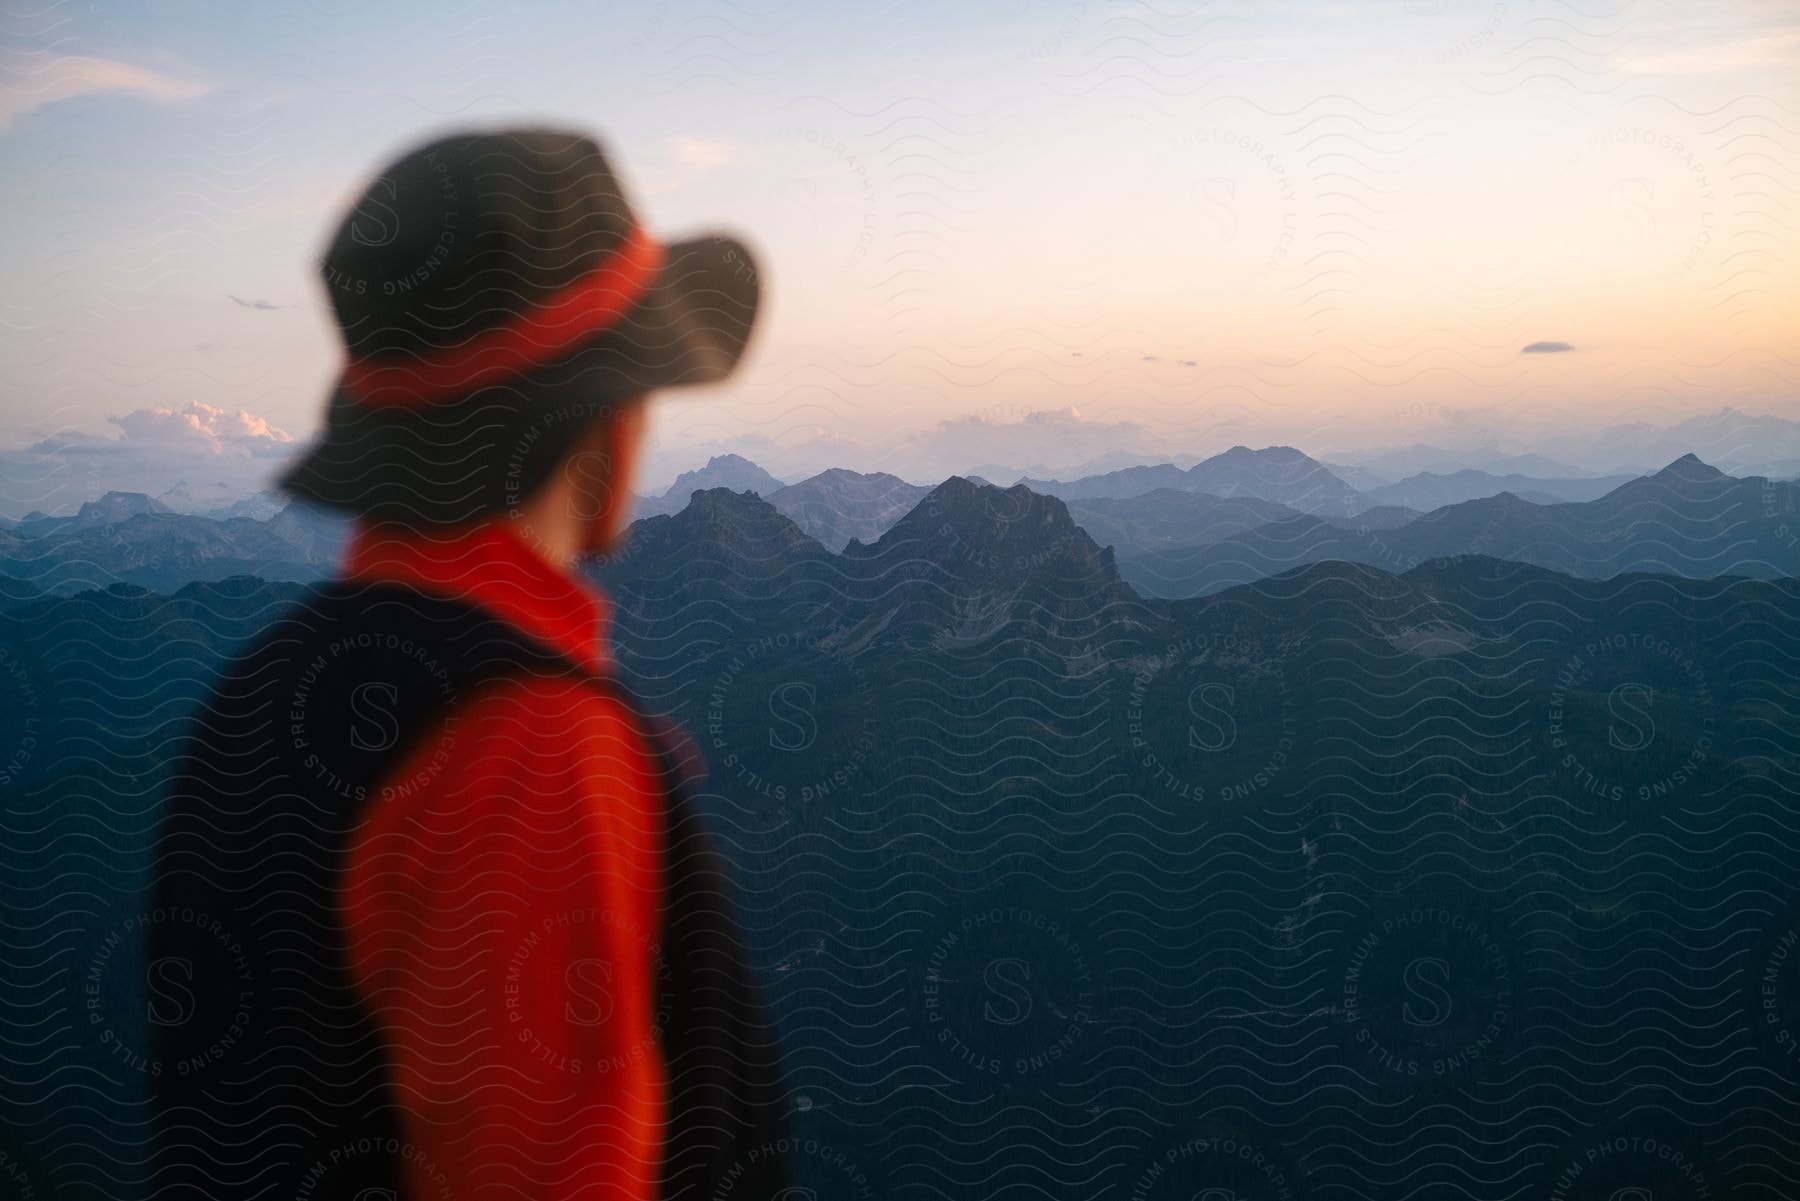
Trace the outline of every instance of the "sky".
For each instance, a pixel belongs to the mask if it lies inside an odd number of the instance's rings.
[[[0,469],[0,513],[57,507],[111,485],[253,487],[310,438],[342,357],[316,268],[325,235],[365,182],[399,149],[459,126],[546,120],[595,132],[609,148],[653,230],[670,237],[722,226],[750,240],[765,267],[765,316],[743,370],[725,386],[659,401],[645,490],[728,450],[790,480],[834,464],[926,481],[987,464],[1061,469],[1113,452],[1155,460],[1246,445],[1295,444],[1320,457],[1461,435],[1513,450],[1574,451],[1591,432],[1627,421],[1665,426],[1724,407],[1800,418],[1800,9],[1788,0],[1709,3],[1422,0],[1175,3],[1033,0],[845,4],[809,0],[238,4],[69,2],[0,16]]]

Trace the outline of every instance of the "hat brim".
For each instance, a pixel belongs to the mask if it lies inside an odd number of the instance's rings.
[[[415,406],[363,405],[338,380],[329,402],[321,438],[281,477],[280,487],[306,500],[381,521],[452,524],[503,511],[533,493],[592,422],[645,393],[717,383],[734,373],[747,347],[760,305],[760,271],[748,248],[733,236],[714,234],[669,243],[658,277],[626,317],[554,362],[450,400]]]

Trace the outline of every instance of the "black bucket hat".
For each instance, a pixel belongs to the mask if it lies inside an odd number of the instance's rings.
[[[522,129],[448,136],[405,154],[372,181],[334,234],[320,266],[348,354],[318,443],[282,478],[283,487],[305,498],[380,522],[452,524],[504,511],[536,489],[593,421],[652,390],[715,383],[734,371],[753,329],[760,293],[758,268],[744,243],[720,233],[661,244],[644,229],[597,143],[583,134],[553,129]]]

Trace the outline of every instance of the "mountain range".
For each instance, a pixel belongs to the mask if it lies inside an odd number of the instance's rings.
[[[1446,475],[1424,473],[1361,493],[1295,448],[1235,449],[1188,467],[1140,466],[1070,481],[1033,481],[985,494],[1026,512],[1026,497],[1055,497],[1065,518],[1115,555],[1123,580],[1148,596],[1179,599],[1261,579],[1303,564],[1333,559],[1398,569],[1443,556],[1482,554],[1596,579],[1638,570],[1698,578],[1729,574],[1768,578],[1799,574],[1793,483],[1727,476],[1690,454],[1645,477],[1562,478],[1499,476],[1469,469]],[[0,536],[0,598],[73,592],[121,581],[161,590],[238,573],[299,582],[323,578],[334,568],[347,532],[342,520],[302,505],[288,505],[266,517],[185,515],[142,493],[110,492],[65,516],[33,515]],[[652,545],[664,524],[717,492],[757,496],[826,554],[863,555],[919,510],[937,490],[888,475],[833,469],[787,485],[743,459],[722,455],[680,483],[687,495],[648,498],[630,534],[637,545]],[[700,517],[718,505],[705,500]]]
[[[266,519],[244,516],[211,517],[182,514],[141,493],[109,492],[67,517],[31,517],[10,530],[0,530],[0,575],[39,591],[66,594],[122,582],[169,592],[189,582],[247,574],[273,580],[311,581],[328,576],[337,564],[348,529],[343,521],[302,505],[289,504]]]
[[[638,518],[646,518],[674,513],[684,508],[695,491],[722,488],[732,491],[748,491],[767,497],[785,486],[782,482],[755,464],[735,453],[712,457],[703,467],[684,472],[661,494],[636,496],[635,511]]]
[[[1267,577],[1306,563],[1339,560],[1402,570],[1438,557],[1477,554],[1527,563],[1586,578],[1607,578],[1629,572],[1651,572],[1693,578],[1740,576],[1765,579],[1800,576],[1800,488],[1791,483],[1729,477],[1688,454],[1652,476],[1632,480],[1591,501],[1539,505],[1509,493],[1448,505],[1388,530],[1353,523],[1333,524],[1300,515],[1216,540],[1122,558],[1123,576],[1146,595],[1169,597],[1196,596]]]
[[[1293,447],[1274,447],[1258,450],[1237,446],[1184,470],[1170,464],[1130,468],[1066,482],[1026,479],[1019,482],[1034,491],[1068,500],[1106,498],[1127,499],[1161,489],[1195,492],[1226,498],[1251,498],[1275,502],[1307,514],[1342,516],[1356,512],[1359,493],[1324,466]]]
[[[697,492],[719,488],[763,496],[807,533],[832,550],[841,550],[851,539],[873,541],[914,507],[931,489],[882,473],[867,474],[832,468],[789,486],[739,455],[721,455],[713,458],[702,468],[682,474],[662,495],[637,497],[636,514],[639,520],[681,512]]]
[[[1534,503],[1547,504],[1596,499],[1637,477],[1633,475],[1558,478],[1517,474],[1498,475],[1469,467],[1449,474],[1422,472],[1393,484],[1363,490],[1363,503],[1378,506],[1402,506],[1422,512],[1453,504],[1509,493]]]
[[[1745,1195],[1783,1197],[1786,1177],[1756,1166],[1792,1085],[1782,1047],[1792,999],[1764,1008],[1763,973],[1792,935],[1800,733],[1788,664],[1800,657],[1800,581],[1626,573],[1602,581],[1495,555],[1568,553],[1716,572],[1778,547],[1787,493],[1683,461],[1595,500],[1548,507],[1502,496],[1450,506],[1383,532],[1247,497],[1155,492],[1121,502],[1235,531],[1259,515],[1373,539],[1427,527],[1416,549],[1455,548],[1420,564],[1276,563],[1252,583],[1189,599],[1149,598],[1061,498],[954,477],[929,490],[879,534],[831,549],[754,491],[699,488],[677,512],[647,516],[592,571],[612,596],[615,668],[646,708],[690,729],[707,773],[694,789],[742,892],[750,952],[775,1014],[796,1118],[831,1154],[801,1157],[802,1184],[829,1197],[838,1158],[884,1172],[895,1196],[988,1177],[1044,1194],[1066,1147],[1092,1147],[1105,1196],[1205,1196],[1553,1196],[1570,1163],[1601,1183],[1577,1196],[1647,1195],[1676,1152]],[[153,591],[130,583],[0,605],[0,666],[12,703],[0,709],[0,908],[29,917],[77,895],[93,921],[6,926],[8,1121],[39,1179],[89,1184],[95,1139],[115,1149],[107,1170],[143,1181],[144,1072],[119,1070],[152,1016],[138,916],[159,798],[185,716],[225,658],[311,587],[237,575]],[[146,549],[204,519],[144,510],[120,522],[18,540],[25,547],[115,536]],[[1644,1087],[1677,1079],[1689,1091],[1676,1122],[1656,1123]],[[1634,1176],[1588,1147],[1673,1147]],[[242,1038],[281,1020],[280,1000],[249,996]],[[1404,1121],[1416,1128],[1402,1154],[1373,1155]],[[97,1177],[81,1195],[139,1194]]]
[[[1714,413],[1703,414],[1666,426],[1633,421],[1586,429],[1571,429],[1538,438],[1541,445],[1557,445],[1556,457],[1505,451],[1493,445],[1490,427],[1508,424],[1497,417],[1485,424],[1476,414],[1461,422],[1451,445],[1419,443],[1330,455],[1331,463],[1351,465],[1397,480],[1420,472],[1449,473],[1471,467],[1499,474],[1568,478],[1588,476],[1646,474],[1689,452],[1732,474],[1787,479],[1800,475],[1800,422],[1771,414],[1750,414],[1726,405]]]

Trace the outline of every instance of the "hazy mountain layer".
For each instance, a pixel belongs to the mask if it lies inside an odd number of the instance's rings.
[[[1475,553],[1547,567],[1578,577],[1604,578],[1628,572],[1652,572],[1696,578],[1733,575],[1764,579],[1800,575],[1800,489],[1793,484],[1726,476],[1689,455],[1651,476],[1636,479],[1586,503],[1539,505],[1509,494],[1447,506],[1389,531],[1345,521],[1334,528],[1303,519],[1274,523],[1210,545],[1141,554],[1121,561],[1124,578],[1149,596],[1195,596],[1273,575],[1302,564],[1336,559],[1402,570],[1433,558]]]
[[[1364,491],[1364,502],[1373,505],[1400,505],[1424,512],[1452,504],[1494,496],[1506,492],[1533,499],[1544,498],[1540,503],[1557,503],[1597,499],[1635,477],[1629,475],[1566,479],[1534,477],[1520,474],[1498,475],[1474,469],[1466,469],[1448,474],[1420,473],[1394,484]]]
[[[771,504],[828,549],[840,551],[851,541],[872,542],[878,539],[932,490],[928,487],[910,484],[894,476],[882,473],[866,474],[833,468],[768,495]]]
[[[1275,522],[1300,516],[1295,510],[1274,502],[1248,497],[1222,498],[1203,493],[1164,488],[1129,498],[1099,498],[1066,502],[1072,518],[1100,544],[1112,546],[1120,557],[1173,547],[1206,545]]]
[[[1359,508],[1357,492],[1319,463],[1292,447],[1272,447],[1259,450],[1238,446],[1184,470],[1168,465],[1130,468],[1066,482],[1027,479],[1020,482],[1032,490],[1070,500],[1132,497],[1163,488],[1227,497],[1255,498],[1281,504],[1300,512],[1328,515],[1347,515]]]
[[[749,460],[733,453],[712,457],[704,467],[682,473],[666,491],[657,496],[639,496],[635,503],[635,515],[640,519],[679,512],[695,491],[720,488],[736,491],[750,491],[768,497],[785,486],[780,481]]]
[[[0,574],[20,580],[41,591],[65,594],[121,582],[171,592],[190,582],[247,574],[275,580],[311,581],[328,577],[338,564],[348,527],[341,519],[297,504],[286,506],[265,521],[243,516],[220,519],[174,513],[142,494],[110,493],[101,501],[83,505],[79,516],[23,524],[17,531],[0,532]],[[21,532],[44,530],[33,537],[20,537]]]

